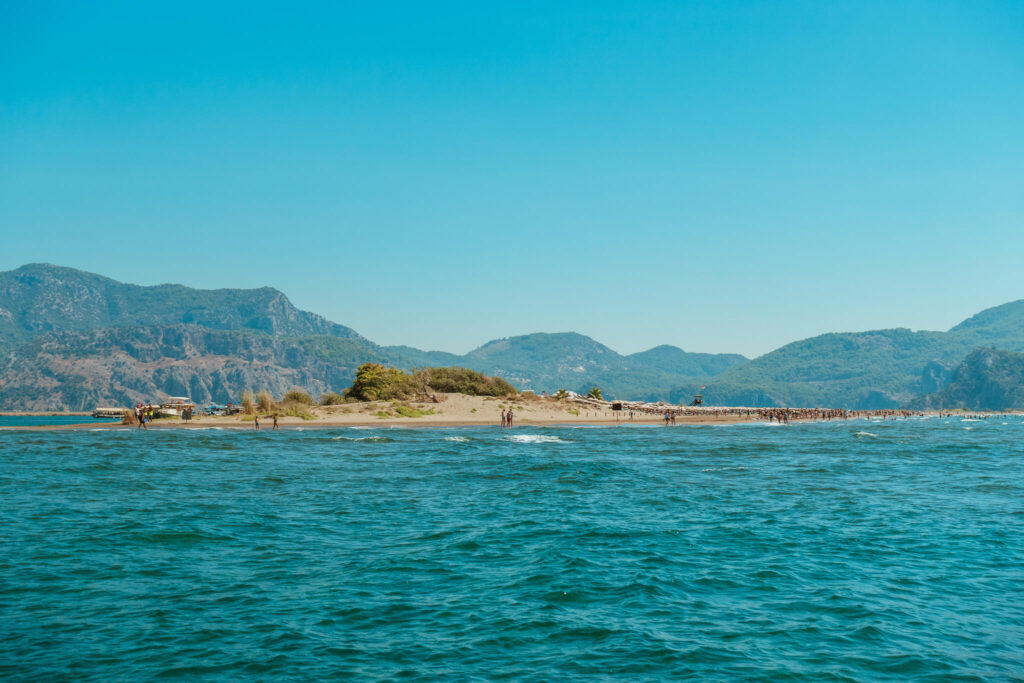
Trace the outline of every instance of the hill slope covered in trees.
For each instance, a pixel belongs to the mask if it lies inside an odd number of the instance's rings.
[[[1023,300],[985,310],[946,332],[915,331],[899,329],[827,334],[791,343],[741,366],[729,369],[716,376],[705,391],[709,400],[717,404],[844,407],[857,408],[890,408],[900,406],[948,381],[951,370],[972,351],[985,345],[1011,351],[1024,351],[1024,304]],[[690,384],[677,388],[673,395],[684,396],[695,388]]]

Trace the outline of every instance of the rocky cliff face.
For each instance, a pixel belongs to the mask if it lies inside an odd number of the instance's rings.
[[[179,285],[137,286],[73,269],[35,263],[0,275],[0,409],[83,410],[100,405],[128,405],[172,395],[186,395],[200,402],[237,400],[243,389],[266,389],[279,395],[296,386],[314,395],[349,386],[356,366],[346,362],[327,362],[291,339],[328,338],[353,343],[368,356],[373,346],[351,329],[294,307],[285,295],[273,288],[198,290]]]
[[[939,391],[949,384],[957,365],[953,363],[941,363],[937,361],[931,361],[925,365],[922,371],[920,391],[921,394],[927,394],[934,393]]]
[[[99,405],[127,406],[171,395],[188,396],[197,402],[238,400],[243,390],[267,389],[277,396],[293,388],[301,388],[316,397],[327,391],[341,391],[351,384],[357,364],[328,363],[315,357],[293,341],[260,334],[247,334],[202,328],[194,324],[103,329],[99,331],[48,333],[8,355],[0,370],[0,406],[30,410],[88,410]]]
[[[957,408],[995,411],[1024,410],[1024,354],[987,348],[974,351],[954,370],[951,382],[942,390],[917,399],[909,404],[916,409],[952,409]]]

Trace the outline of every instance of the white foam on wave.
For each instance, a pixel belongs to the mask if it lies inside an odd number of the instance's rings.
[[[453,442],[467,442],[470,440],[466,437],[462,436],[447,436],[442,440]]]
[[[506,440],[518,443],[570,443],[556,436],[532,434],[517,434],[515,435],[510,435],[505,437]]]
[[[967,426],[969,427],[963,427],[964,430],[972,430],[975,428]]]
[[[351,441],[391,441],[388,438],[379,436],[353,437],[337,436],[332,438],[332,440]]]
[[[865,431],[859,431],[854,434],[855,438],[856,437],[878,438],[879,435],[877,434]]]

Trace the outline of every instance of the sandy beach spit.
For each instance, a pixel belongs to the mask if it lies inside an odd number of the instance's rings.
[[[619,424],[660,425],[663,421],[661,415],[634,412],[632,421],[629,411],[598,410],[570,402],[524,394],[514,399],[447,394],[438,396],[439,402],[395,402],[383,401],[326,406],[313,406],[308,410],[314,419],[286,416],[279,416],[280,428],[382,427],[430,427],[497,426],[501,425],[501,411],[511,408],[515,417],[513,426],[575,425],[613,426]],[[157,419],[147,425],[148,429],[183,429],[211,427],[255,429],[252,416],[197,416],[190,422],[175,418]],[[719,424],[754,421],[756,417],[729,415],[678,416],[678,425]],[[93,422],[73,425],[0,427],[6,429],[64,430],[105,428],[118,429],[137,429],[112,420],[108,422]],[[400,404],[425,413],[418,417],[401,417],[395,410]],[[273,414],[260,414],[260,430],[272,428]]]

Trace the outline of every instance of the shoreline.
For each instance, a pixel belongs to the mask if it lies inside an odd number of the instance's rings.
[[[511,409],[516,417],[512,429],[534,427],[622,427],[706,426],[748,424],[778,424],[780,416],[791,422],[905,419],[911,416],[957,415],[962,417],[1014,414],[977,411],[930,411],[924,412],[895,410],[857,411],[810,409],[787,409],[715,406],[693,407],[621,402],[622,410],[612,410],[612,403],[581,399],[569,400],[525,394],[508,397],[489,397],[458,394],[438,394],[431,400],[354,402],[328,406],[286,406],[260,410],[260,431],[273,431],[273,413],[287,408],[293,413],[290,417],[278,412],[280,429],[409,428],[413,429],[491,427],[501,427],[503,410]],[[4,411],[0,417],[57,418],[84,417],[84,421],[59,424],[22,424],[0,425],[0,431],[20,430],[39,431],[139,430],[138,425],[126,425],[119,419],[96,419],[85,411]],[[146,424],[146,430],[189,430],[218,429],[236,431],[256,431],[253,415],[198,416],[187,422],[177,417],[159,418]],[[666,411],[675,412],[675,420],[667,425],[663,417]]]
[[[93,411],[0,411],[0,417],[74,417],[76,416],[91,417]]]
[[[307,421],[292,419],[280,421],[279,431],[321,430],[355,428],[360,429],[435,429],[458,428],[497,428],[513,430],[531,428],[604,428],[623,427],[646,428],[713,426],[727,426],[747,424],[780,424],[755,417],[723,416],[718,419],[701,417],[680,416],[674,424],[665,424],[662,419],[626,420],[595,418],[568,421],[563,419],[540,420],[524,419],[517,421],[513,427],[501,427],[500,422],[477,420],[425,420],[418,418],[408,418],[365,420],[323,420]],[[0,431],[161,431],[198,431],[214,429],[225,431],[274,431],[270,421],[261,421],[260,430],[255,429],[253,423],[235,419],[204,418],[187,423],[179,420],[163,420],[148,424],[146,428],[113,422],[80,423],[57,425],[0,425]],[[793,418],[789,421],[794,424],[826,422],[877,422],[882,420],[864,415],[842,419]],[[1003,416],[1024,417],[1024,413],[988,413],[990,417]],[[925,413],[917,418],[937,418],[941,415]],[[910,418],[894,417],[884,421],[901,421]],[[971,415],[986,415],[983,413],[967,413],[964,417]]]
[[[272,421],[261,418],[260,429],[256,430],[252,421],[229,418],[206,418],[187,421],[164,419],[148,423],[146,428],[114,422],[81,423],[58,425],[18,425],[0,426],[0,431],[17,430],[50,431],[112,430],[161,431],[179,430],[216,429],[239,431],[273,431]],[[358,428],[441,428],[492,427],[501,428],[500,421],[492,420],[429,420],[421,418],[394,418],[367,420],[304,420],[293,418],[280,418],[280,430]],[[618,426],[665,427],[663,419],[634,420],[607,418],[586,418],[577,420],[524,418],[516,421],[512,429],[531,427],[614,427]],[[681,416],[673,426],[698,426],[764,422],[760,419],[732,416],[723,416],[718,419]]]

